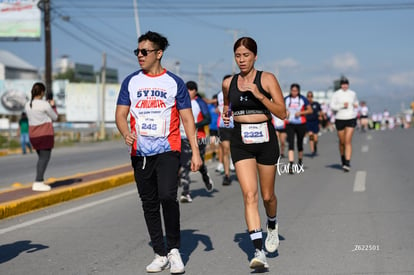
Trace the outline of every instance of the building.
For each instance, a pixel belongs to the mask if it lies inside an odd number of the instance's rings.
[[[24,80],[35,80],[41,78],[38,69],[34,66],[25,61],[12,53],[4,50],[0,50],[0,80],[4,80],[8,79],[9,80],[17,79]]]

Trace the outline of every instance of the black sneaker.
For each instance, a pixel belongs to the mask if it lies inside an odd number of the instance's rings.
[[[349,172],[350,170],[350,162],[349,160],[345,160],[345,161],[342,167],[344,172]]]
[[[204,176],[203,177],[203,181],[205,185],[205,187],[208,192],[212,192],[214,188],[214,183],[211,179],[208,174]]]
[[[223,180],[222,185],[225,186],[231,185],[231,182],[229,176],[225,175],[223,178]]]
[[[288,170],[290,171],[288,171],[290,175],[293,175],[294,174],[293,169],[293,165],[291,164],[290,163],[289,168]]]

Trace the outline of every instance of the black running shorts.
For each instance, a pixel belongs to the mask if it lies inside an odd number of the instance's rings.
[[[340,131],[346,128],[346,127],[355,128],[357,124],[357,123],[356,119],[342,120],[336,119],[335,122],[335,126],[338,131]]]
[[[269,134],[269,141],[261,143],[246,144],[242,141],[241,130],[241,126],[242,124],[235,122],[233,131],[230,142],[231,156],[234,163],[241,160],[246,159],[256,159],[257,163],[265,165],[274,165],[277,163],[279,156],[279,147],[277,138],[274,127],[271,121],[267,121],[267,123]]]

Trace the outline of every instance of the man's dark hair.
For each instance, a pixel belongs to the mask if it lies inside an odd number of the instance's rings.
[[[146,40],[150,41],[157,46],[159,50],[165,51],[165,50],[169,45],[167,38],[156,32],[149,31],[139,37],[138,39],[138,43],[139,43]]]
[[[192,90],[198,91],[198,87],[196,82],[192,81],[188,81],[186,84],[187,89]]]
[[[342,76],[340,80],[340,84],[342,85],[343,84],[348,84],[349,86],[349,81],[346,77]]]

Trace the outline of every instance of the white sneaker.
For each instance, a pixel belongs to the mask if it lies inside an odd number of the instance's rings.
[[[44,184],[44,182],[34,182],[32,186],[32,190],[35,191],[50,191],[51,189],[52,188],[48,185]]]
[[[278,227],[278,223],[276,223],[275,229],[269,229],[271,228],[267,227],[267,234],[265,242],[265,247],[268,252],[272,253],[276,251],[278,249],[279,245]]]
[[[255,269],[262,269],[269,268],[269,266],[266,260],[266,256],[264,251],[256,249],[254,256],[254,257],[250,262],[250,268]]]
[[[233,163],[231,159],[230,162],[230,171],[234,172],[235,170],[234,164]]]
[[[167,257],[165,256],[161,256],[157,254],[155,254],[155,257],[153,261],[146,267],[146,271],[149,273],[153,273],[160,272],[165,269],[168,269],[170,265]]]
[[[178,249],[174,248],[168,254],[168,259],[170,263],[170,273],[173,274],[179,274],[184,273],[184,265],[181,258],[180,253]]]
[[[180,200],[181,203],[190,203],[192,202],[192,198],[191,198],[190,194],[186,194],[188,195],[181,195]]]
[[[216,168],[215,171],[219,173],[224,173],[224,167],[222,163],[219,163]]]

